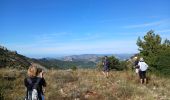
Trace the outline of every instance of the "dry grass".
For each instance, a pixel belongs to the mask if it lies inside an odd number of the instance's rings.
[[[45,74],[45,78],[47,82],[47,86],[45,95],[46,99],[47,100],[170,100],[170,83],[170,79],[163,78],[157,77],[153,75],[149,75],[149,82],[147,85],[143,85],[139,83],[138,78],[135,74],[129,71],[114,71],[110,72],[110,74],[109,78],[105,78],[102,74],[102,73],[96,70],[80,69],[79,69],[75,71],[57,70],[50,70]],[[9,69],[0,69],[0,96],[1,96],[0,100],[23,100],[23,99],[25,95],[25,88],[23,84],[24,77],[26,76],[25,71],[20,71]]]
[[[25,82],[23,82],[25,75],[26,77],[26,72],[24,71],[20,71],[13,69],[0,69],[0,90],[1,94],[0,92],[1,96],[0,94],[0,100],[23,100],[23,96],[25,95],[25,88],[23,84]]]

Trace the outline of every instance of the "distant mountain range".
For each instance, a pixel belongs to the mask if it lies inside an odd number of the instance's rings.
[[[53,68],[62,69],[66,69],[75,67],[80,68],[95,68],[96,67],[96,63],[95,63],[91,61],[66,61],[50,58],[51,59],[47,58],[43,58],[41,59],[32,59],[33,61],[47,67],[48,68]]]
[[[61,60],[66,61],[91,61],[97,63],[99,60],[100,62],[101,57],[108,56],[114,56],[120,60],[126,60],[130,58],[130,57],[134,55],[135,54],[83,54],[81,55],[76,55],[66,56],[61,59]]]
[[[84,54],[80,55],[76,55],[66,56],[61,59],[64,61],[87,61],[98,62],[99,61],[101,56],[94,54]]]
[[[84,60],[83,62],[83,60],[69,61],[64,61],[60,59],[48,58],[44,58],[40,59],[30,58],[17,53],[17,51],[12,51],[7,49],[6,47],[0,46],[0,68],[11,68],[26,69],[32,64],[30,63],[35,63],[40,66],[43,67],[43,66],[47,68],[51,68],[66,69],[71,68],[77,66],[75,67],[82,68],[95,68],[96,65],[97,64],[91,61]]]
[[[31,63],[36,63],[47,68],[56,68],[65,69],[70,68],[75,66],[79,68],[95,68],[97,63],[101,60],[102,57],[107,56],[112,56],[112,54],[89,54],[75,55],[67,56],[60,58],[40,58],[42,59],[29,58],[20,54],[17,53],[17,51],[13,51],[9,50],[6,48],[2,46],[0,46],[0,68],[4,67],[21,68],[19,69],[27,68],[29,67]],[[134,55],[135,54],[115,54],[114,56],[120,60],[125,60],[130,58],[130,57]]]
[[[95,68],[97,63],[102,60],[100,59],[105,56],[112,56],[114,55],[108,54],[83,54],[81,55],[75,55],[67,56],[60,58],[46,58],[36,59],[32,59],[33,61],[49,68],[53,68],[66,69],[70,68],[74,66],[78,67],[79,68]],[[132,56],[134,55],[132,54],[115,54],[114,56],[119,59],[120,60],[124,60],[128,59]]]

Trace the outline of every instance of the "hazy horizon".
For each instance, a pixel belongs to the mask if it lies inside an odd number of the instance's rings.
[[[36,53],[35,55],[24,55],[25,56],[29,57],[29,58],[38,58],[39,59],[39,58],[62,58],[67,56],[75,56],[76,55],[76,56],[79,56],[79,55],[103,55],[104,57],[105,55],[132,55],[137,53],[119,53],[119,54],[46,54],[45,56],[44,54],[38,55]],[[22,55],[23,55],[23,54]]]

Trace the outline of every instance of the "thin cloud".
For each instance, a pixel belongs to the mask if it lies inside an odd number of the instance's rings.
[[[141,28],[154,26],[158,26],[167,22],[164,20],[162,21],[160,21],[147,23],[142,24],[130,25],[125,26],[124,28]]]
[[[170,32],[170,29],[163,29],[165,30],[161,30],[157,31],[157,33],[161,33]]]

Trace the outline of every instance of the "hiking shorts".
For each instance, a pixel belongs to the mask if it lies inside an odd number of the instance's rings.
[[[146,77],[146,71],[139,71],[139,75],[140,79],[145,79]]]
[[[104,66],[103,71],[105,72],[109,72],[109,67],[108,66]]]

